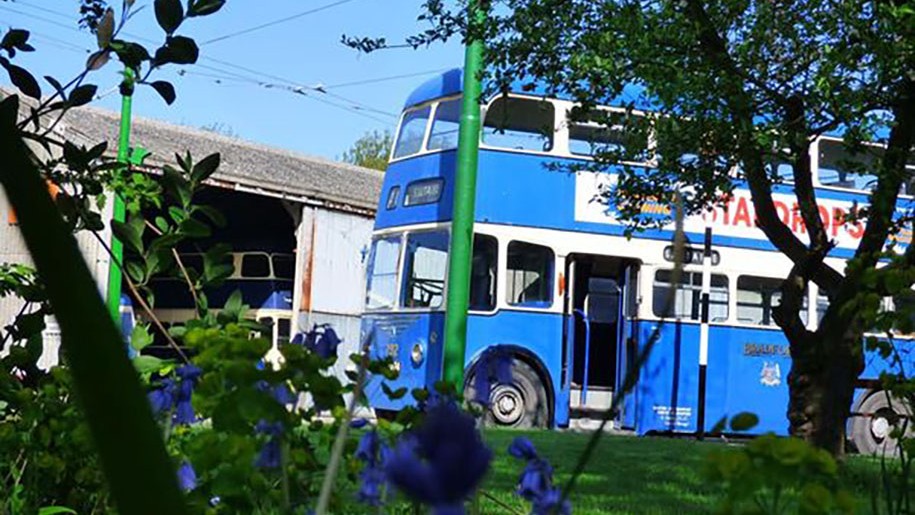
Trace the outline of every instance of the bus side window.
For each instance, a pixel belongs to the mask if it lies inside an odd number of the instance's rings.
[[[552,150],[555,118],[553,105],[547,101],[508,97],[500,97],[495,100],[486,111],[484,123],[483,141],[486,145],[510,149],[548,152]]]
[[[513,241],[508,244],[507,257],[507,302],[512,305],[532,307],[549,307],[552,303],[553,267],[555,259],[552,250],[547,247],[517,241]]]
[[[294,256],[287,254],[271,254],[272,261],[273,275],[276,279],[290,280],[294,279],[294,269],[295,263]]]
[[[436,108],[435,113],[427,146],[427,150],[445,150],[457,148],[460,117],[462,99],[458,98],[441,102]]]
[[[406,112],[402,119],[393,155],[393,159],[404,157],[420,152],[422,148],[427,123],[430,113],[430,107],[427,106],[422,108]]]
[[[249,254],[244,254],[242,259],[241,272],[242,277],[247,278],[265,278],[270,277],[271,273],[270,268],[270,263],[268,255],[261,253],[251,253]]]
[[[702,274],[697,272],[683,272],[679,289],[677,289],[671,311],[665,313],[665,307],[669,293],[672,287],[672,270],[658,270],[655,275],[653,291],[653,311],[656,316],[697,320],[701,319],[701,298]],[[714,322],[725,322],[728,318],[728,304],[729,300],[728,277],[723,275],[712,274],[709,300],[709,321]]]
[[[474,238],[471,277],[469,310],[490,311],[495,308],[497,257],[497,242],[495,237],[477,234]]]
[[[773,315],[773,311],[781,302],[781,285],[783,281],[779,279],[749,276],[739,276],[737,282],[737,321],[742,323],[771,326],[776,325]],[[807,324],[808,299],[805,291],[799,314],[803,323]]]
[[[867,146],[859,151],[852,151],[844,146],[844,142],[825,139],[819,142],[819,148],[820,154],[818,172],[818,178],[821,185],[839,187],[867,191],[872,190],[876,184],[877,177],[869,172],[878,166],[883,153],[882,149]]]
[[[291,320],[287,318],[279,318],[277,321],[277,345],[284,345],[288,344],[290,340],[291,328]]]

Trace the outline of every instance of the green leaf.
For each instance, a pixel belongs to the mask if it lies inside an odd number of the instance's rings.
[[[199,212],[207,216],[214,225],[218,227],[222,228],[226,226],[227,222],[224,216],[220,211],[215,208],[211,206],[195,206],[193,209],[194,212]]]
[[[71,107],[78,107],[87,104],[92,101],[97,91],[97,86],[92,84],[85,84],[74,89],[69,95],[68,102]]]
[[[112,220],[111,225],[115,236],[135,251],[142,254],[143,250],[143,246],[141,234],[132,225],[122,222],[116,220]]]
[[[142,62],[149,60],[150,56],[148,50],[143,46],[137,43],[119,40],[114,40],[109,47],[116,53],[118,57],[124,65],[138,72]]]
[[[160,27],[169,35],[173,33],[180,25],[184,17],[184,12],[180,0],[155,0],[154,7],[156,19]]]
[[[382,389],[386,396],[391,400],[397,400],[403,397],[407,394],[408,390],[406,387],[401,387],[396,390],[391,390],[387,383],[382,382]]]
[[[147,355],[141,355],[133,358],[133,364],[138,373],[145,374],[153,373],[157,372],[169,364],[169,361]]]
[[[730,427],[732,431],[738,432],[747,431],[757,426],[759,422],[758,416],[752,413],[746,412],[741,412],[733,417],[730,422]]]
[[[75,515],[78,513],[71,509],[65,507],[57,506],[49,506],[47,507],[43,507],[38,510],[38,515],[48,515],[71,514]]]
[[[170,227],[166,219],[162,216],[158,216],[154,218],[154,223],[158,229],[164,233],[168,231]]]
[[[144,283],[146,276],[146,268],[138,262],[134,261],[125,261],[124,266],[129,277],[135,283]]]
[[[150,333],[147,326],[138,323],[133,329],[130,341],[132,347],[139,352],[154,342],[154,338]]]
[[[242,294],[240,290],[235,290],[230,296],[225,303],[223,311],[230,313],[238,313],[242,310],[243,304],[243,299]]]
[[[191,1],[188,11],[188,17],[199,16],[204,16],[212,14],[221,9],[225,3],[225,0],[198,0],[194,1]]]
[[[114,11],[109,7],[98,24],[96,33],[98,48],[102,49],[108,46],[112,38],[114,30]]]
[[[220,164],[221,157],[219,153],[212,153],[194,165],[191,175],[192,180],[198,183],[205,181],[208,178],[216,171]]]
[[[192,218],[188,218],[179,223],[179,231],[185,235],[192,238],[205,238],[210,236],[211,232],[210,228],[204,223]]]
[[[6,66],[11,82],[24,94],[35,99],[40,99],[41,95],[41,89],[34,77],[25,69],[12,64],[7,64]]]
[[[723,416],[718,420],[709,432],[712,434],[720,434],[726,429],[727,425],[727,417]]]
[[[159,66],[170,63],[179,64],[195,64],[199,55],[199,50],[196,44],[192,39],[181,36],[170,37],[167,43],[156,51],[155,64]]]
[[[175,89],[173,85],[166,81],[155,81],[149,84],[166,102],[169,106],[175,101],[176,97]]]
[[[87,58],[86,67],[87,70],[94,71],[102,68],[110,59],[110,51],[107,49],[103,50],[99,50],[92,54]]]

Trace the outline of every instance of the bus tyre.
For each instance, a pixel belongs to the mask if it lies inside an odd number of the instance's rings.
[[[493,381],[490,388],[489,399],[489,408],[486,412],[486,425],[520,428],[544,428],[549,426],[549,419],[548,398],[540,375],[528,364],[515,357],[512,361],[511,372],[512,382],[508,384]],[[465,396],[469,399],[474,397],[475,374],[481,372],[477,370],[468,378]]]
[[[858,452],[867,455],[883,455],[892,456],[896,455],[898,440],[890,435],[895,428],[904,428],[908,435],[912,434],[912,421],[907,415],[907,411],[902,403],[884,391],[877,391],[866,398],[857,410],[861,414],[854,417],[852,424],[852,440]]]

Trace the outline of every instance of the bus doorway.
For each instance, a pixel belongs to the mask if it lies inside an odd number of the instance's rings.
[[[566,334],[566,369],[570,375],[570,409],[574,415],[587,416],[589,412],[604,411],[611,406],[615,387],[620,381],[619,375],[621,361],[625,361],[626,344],[632,335],[634,308],[637,289],[638,261],[621,258],[596,255],[575,254],[568,257],[566,270],[567,286],[565,293],[565,306],[568,323]]]

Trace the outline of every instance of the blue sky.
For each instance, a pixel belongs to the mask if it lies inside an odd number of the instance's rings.
[[[458,40],[421,50],[397,49],[363,55],[340,44],[341,35],[383,36],[393,43],[426,27],[416,20],[422,0],[229,0],[224,8],[212,17],[187,20],[177,33],[192,36],[201,46],[201,58],[196,66],[173,67],[155,73],[154,78],[173,81],[179,95],[174,105],[168,106],[149,88],[141,88],[136,95],[134,115],[195,127],[218,125],[245,139],[313,155],[336,158],[365,131],[394,129],[397,114],[410,91],[433,74],[358,85],[345,85],[352,82],[448,69],[462,64],[463,50]],[[52,75],[63,82],[79,73],[86,60],[86,49],[94,49],[94,35],[77,29],[77,0],[16,0],[0,3],[0,26],[30,29],[37,52],[17,55],[16,61],[38,76]],[[156,24],[151,0],[137,0],[136,6],[146,6],[126,25],[127,34],[161,42],[162,33]],[[113,62],[91,76],[104,96],[93,105],[118,110],[120,99],[113,89],[118,83],[119,63]],[[211,43],[206,41],[324,6],[330,7],[288,22]],[[327,94],[307,90],[319,84],[327,85]],[[288,90],[304,85],[307,97]],[[43,91],[52,91],[48,83],[42,83]],[[4,72],[0,81],[10,83]]]

